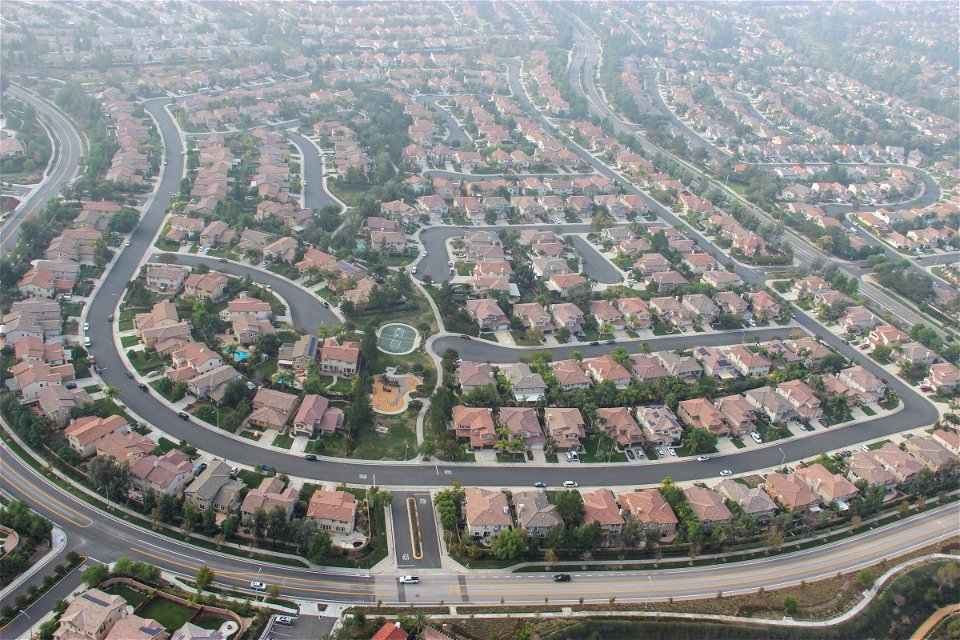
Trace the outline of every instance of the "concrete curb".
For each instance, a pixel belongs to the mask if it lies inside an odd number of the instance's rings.
[[[67,539],[66,533],[55,525],[51,533],[52,543],[51,550],[38,561],[31,566],[0,591],[0,601],[5,600],[9,595],[51,562],[62,553],[66,547]]]

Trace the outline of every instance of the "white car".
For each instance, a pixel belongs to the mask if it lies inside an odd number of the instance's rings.
[[[671,447],[666,448],[671,456],[676,456],[677,454],[675,448]]]
[[[563,482],[563,486],[566,488],[574,488],[578,487],[578,483],[576,481],[568,480]]]
[[[697,461],[701,462],[710,460],[709,459],[709,458],[710,457],[703,455],[697,457]]]
[[[750,434],[752,438],[756,443],[760,444],[764,443],[762,437],[756,432],[754,431],[750,433]]]
[[[428,254],[427,251],[423,250],[421,255],[423,256],[421,257],[427,257]]]
[[[84,322],[83,325],[83,331],[85,331],[85,332],[89,330],[89,324],[88,322]]]
[[[265,583],[257,581],[250,582],[250,588],[256,591],[266,591],[267,587]]]
[[[293,617],[287,616],[277,616],[275,620],[275,624],[285,626],[292,626],[294,621]]]
[[[720,471],[719,475],[722,476],[728,476],[732,475],[732,471],[727,469]]]
[[[418,584],[420,579],[416,576],[406,575],[398,578],[399,584]]]
[[[411,272],[412,274],[416,274],[417,272],[417,267],[415,266],[411,268]]]

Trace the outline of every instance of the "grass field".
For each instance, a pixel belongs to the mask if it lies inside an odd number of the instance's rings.
[[[172,632],[178,629],[193,618],[196,612],[192,609],[178,604],[160,597],[156,597],[140,611],[138,615],[156,620],[169,631]]]

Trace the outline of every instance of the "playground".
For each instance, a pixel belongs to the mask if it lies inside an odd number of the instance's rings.
[[[373,410],[378,414],[389,415],[399,414],[406,410],[409,402],[409,394],[422,383],[422,379],[412,375],[395,375],[395,369],[389,368],[385,374],[373,376],[373,392],[371,401]]]
[[[409,325],[398,323],[391,323],[382,326],[378,332],[378,347],[382,352],[394,355],[404,355],[412,352],[418,346],[420,338],[418,331]]]

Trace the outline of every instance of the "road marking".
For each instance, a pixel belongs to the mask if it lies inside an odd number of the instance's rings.
[[[30,496],[30,491],[23,491],[29,496],[33,498],[36,503],[56,515],[80,528],[85,528],[90,527],[93,523],[92,519],[79,512],[52,496],[11,467],[7,462],[0,460],[0,465],[5,468],[33,491],[43,496],[48,500],[62,508],[67,512],[71,513],[85,521],[85,524],[74,519],[39,499],[35,495]],[[2,479],[2,474],[0,474],[0,479]]]
[[[413,558],[418,561],[423,560],[422,541],[422,531],[419,521],[419,516],[415,501],[413,497],[407,497],[406,503],[408,518],[408,523],[410,530]],[[414,530],[414,520],[416,520],[416,530],[420,535],[415,537]]]

